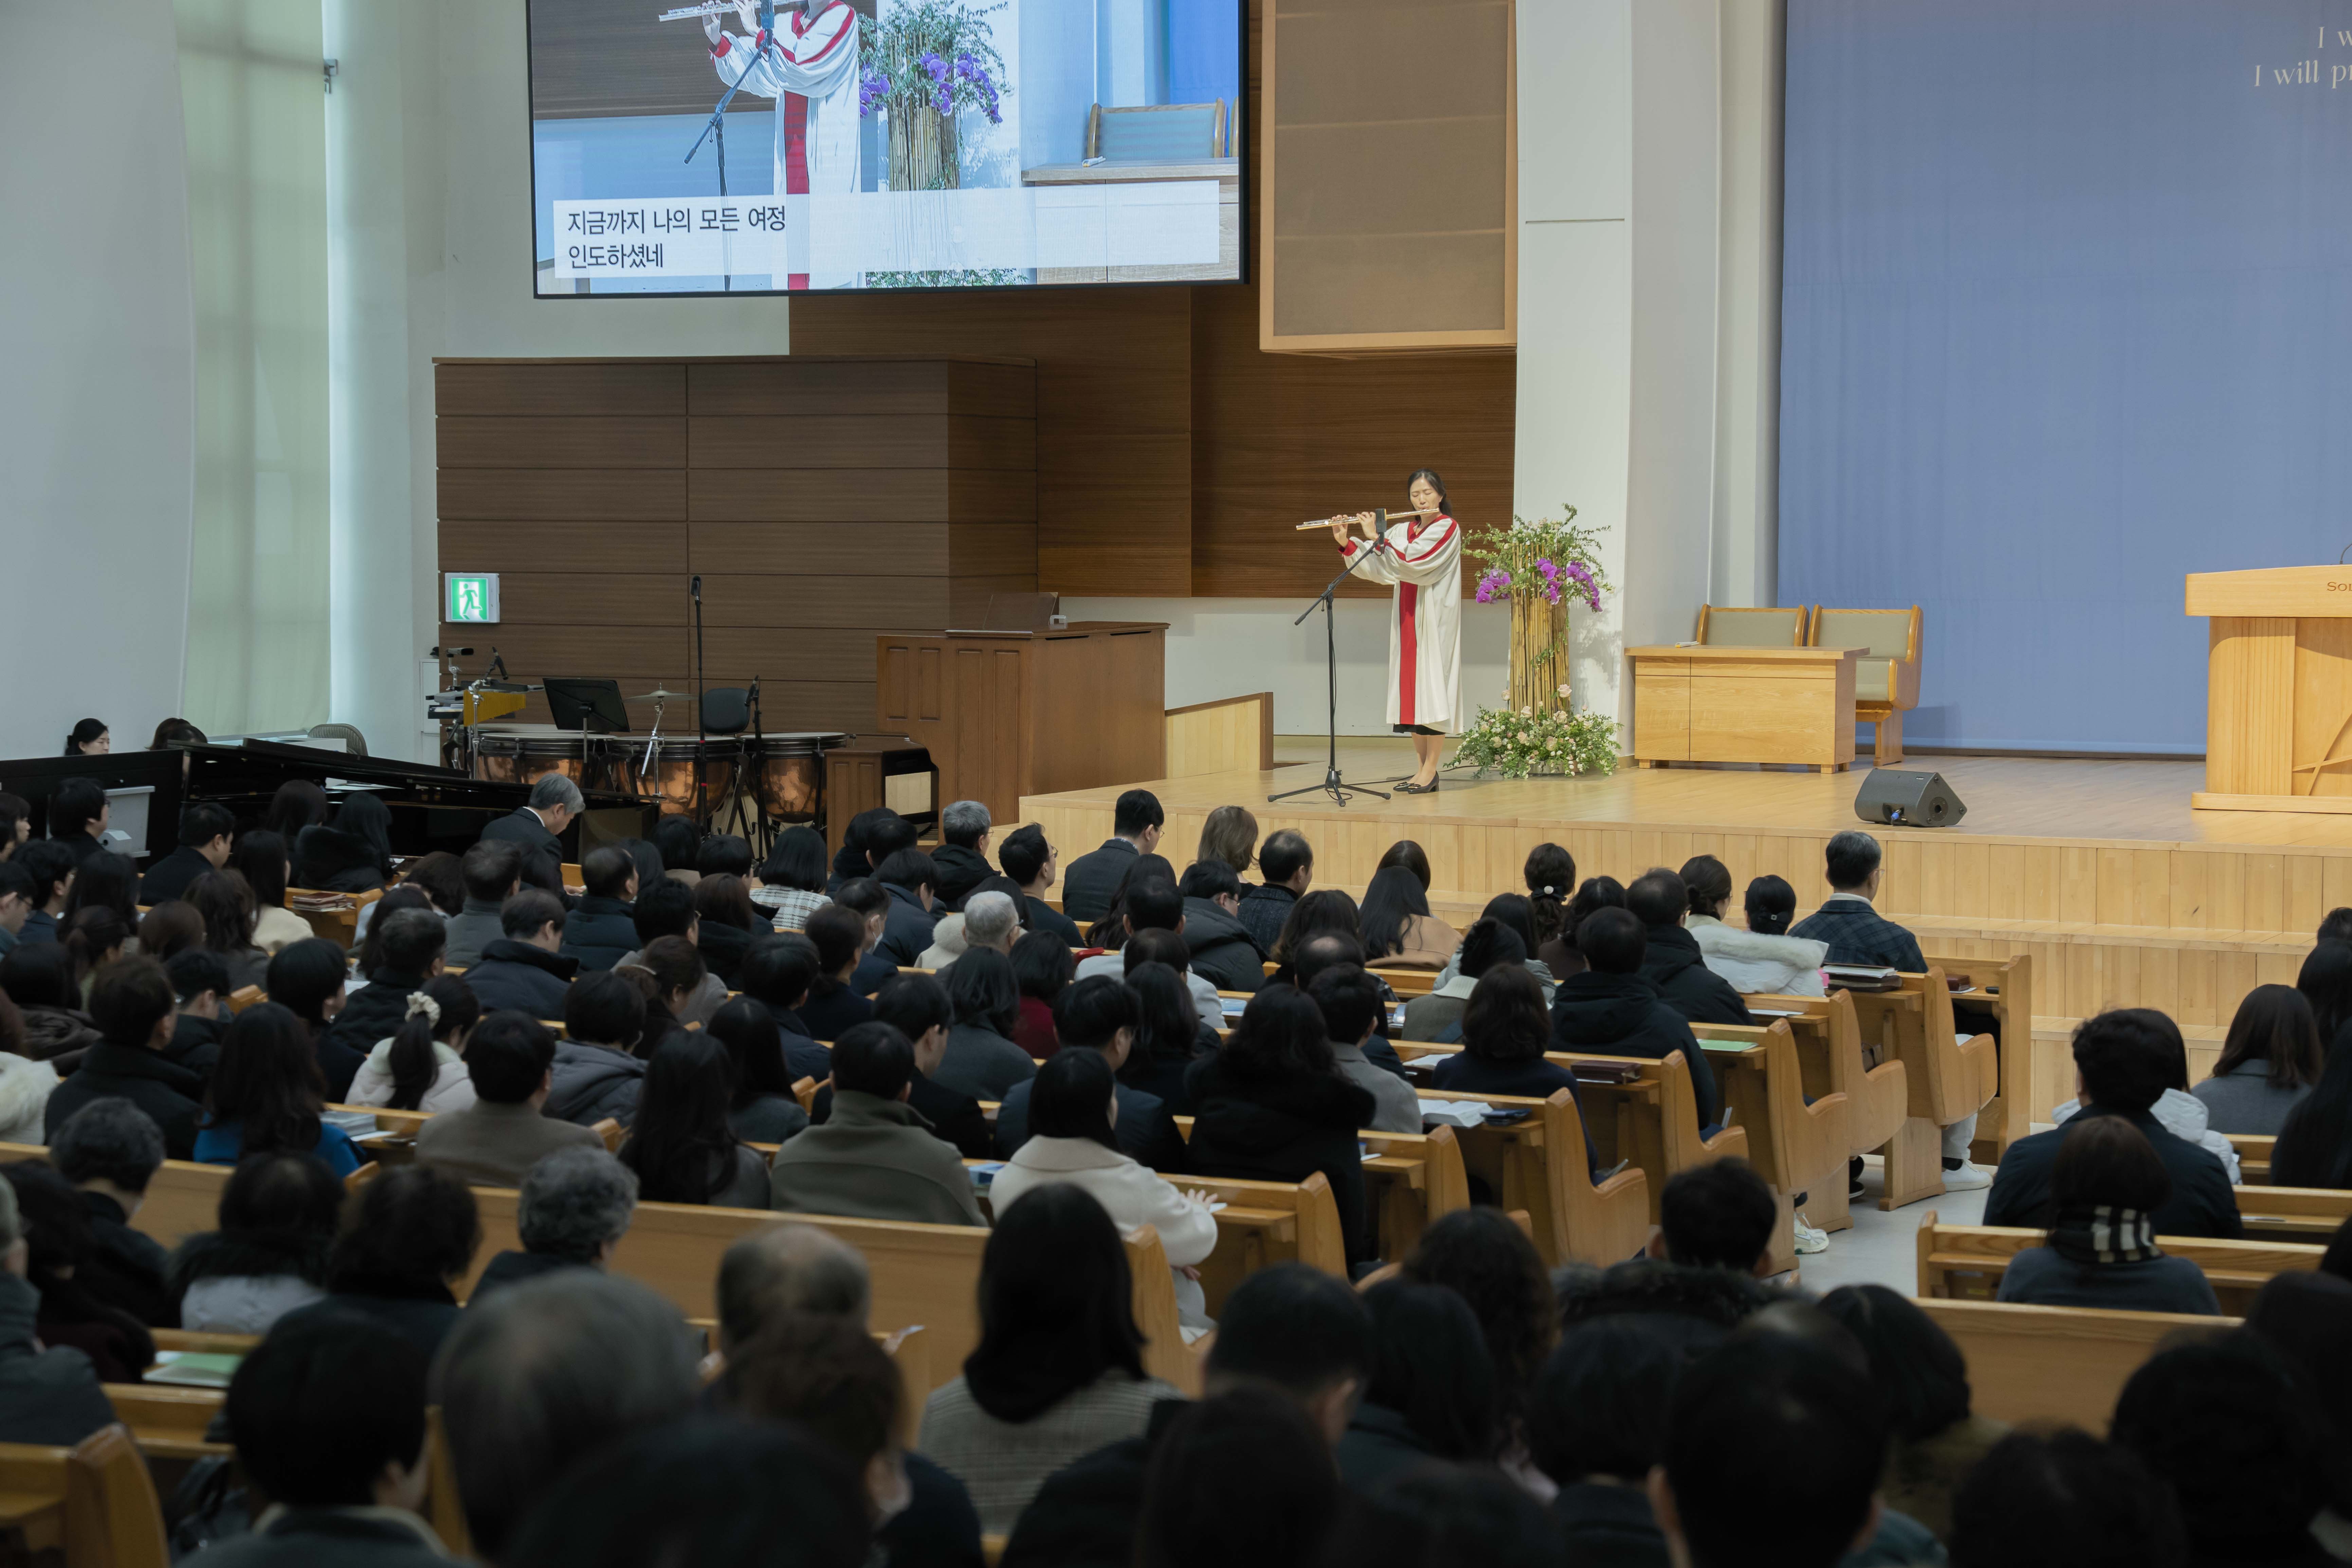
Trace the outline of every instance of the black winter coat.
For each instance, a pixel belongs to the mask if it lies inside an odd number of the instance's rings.
[[[89,1047],[79,1068],[51,1092],[44,1109],[45,1137],[53,1138],[63,1122],[89,1100],[112,1095],[126,1098],[152,1118],[163,1132],[166,1158],[185,1161],[192,1159],[201,1110],[204,1083],[197,1074],[170,1063],[154,1051],[102,1041]]]
[[[535,1019],[551,1020],[562,1018],[572,980],[579,970],[579,961],[510,937],[486,944],[480,963],[468,969],[462,977],[474,993],[484,1012],[504,1009],[520,1010]]]
[[[1720,1120],[1720,1099],[1713,1071],[1684,1017],[1660,998],[1655,988],[1638,975],[1610,975],[1588,969],[1560,983],[1554,995],[1552,1012],[1554,1049],[1661,1059],[1676,1049],[1683,1053],[1693,1078],[1701,1127],[1715,1125]]]
[[[977,851],[959,846],[944,844],[930,852],[936,878],[934,895],[942,909],[960,910],[965,899],[980,883],[999,873]]]
[[[1265,953],[1242,921],[1213,900],[1188,897],[1183,903],[1183,937],[1191,952],[1191,972],[1212,983],[1218,990],[1255,994],[1265,983]]]
[[[2103,1115],[2123,1115],[2144,1133],[2164,1164],[2171,1181],[2170,1194],[2153,1215],[2157,1235],[2240,1239],[2243,1233],[2234,1191],[2219,1159],[2210,1152],[2168,1131],[2148,1112],[2127,1113],[2091,1104],[2057,1128],[2016,1141],[2002,1157],[1987,1197],[1983,1225],[2046,1228],[2054,1221],[2052,1174],[2063,1139],[2088,1121]]]
[[[331,890],[358,893],[388,886],[393,870],[385,857],[365,840],[319,823],[304,828],[297,837],[289,870],[291,886],[316,890]]]
[[[1648,942],[1640,974],[1656,988],[1662,999],[1686,1021],[1748,1026],[1755,1022],[1738,992],[1727,979],[1708,968],[1695,938],[1681,925],[1646,927]]]
[[[1371,1121],[1376,1106],[1369,1091],[1334,1074],[1305,1074],[1269,1080],[1247,1079],[1234,1076],[1222,1058],[1210,1058],[1193,1064],[1185,1081],[1196,1119],[1187,1154],[1192,1171],[1205,1175],[1296,1183],[1320,1170],[1331,1185],[1350,1264],[1373,1257],[1366,1225],[1366,1202],[1359,1135]]]
[[[571,898],[562,879],[562,842],[533,812],[525,807],[487,823],[480,836],[480,840],[514,842],[523,849],[524,857],[520,877],[524,885],[551,892],[570,904]]]
[[[633,921],[633,906],[623,900],[607,897],[584,896],[570,913],[563,928],[561,953],[577,960],[579,973],[606,971],[642,945]]]

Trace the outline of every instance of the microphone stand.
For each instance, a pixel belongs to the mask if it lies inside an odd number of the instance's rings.
[[[760,10],[761,24],[751,58],[717,102],[713,113],[684,161],[690,164],[705,140],[715,139],[719,194],[722,199],[728,195],[724,146],[724,115],[751,68],[764,59],[774,42],[774,0],[761,0]],[[731,272],[722,274],[722,292],[731,291]]]
[[[747,695],[751,723],[743,744],[741,766],[751,781],[754,806],[753,842],[757,847],[758,863],[763,866],[773,845],[764,763],[763,722],[761,711],[761,678],[755,674]]]
[[[707,742],[703,688],[705,673],[703,646],[703,619],[701,579],[698,574],[691,577],[690,591],[695,626],[695,697],[698,736],[693,775],[694,784],[693,815],[698,829],[708,831],[709,807],[705,770]]]
[[[1337,763],[1337,705],[1336,642],[1332,618],[1337,587],[1354,574],[1358,563],[1384,547],[1384,542],[1376,537],[1361,556],[1351,556],[1318,596],[1294,621],[1294,626],[1303,623],[1319,604],[1325,614],[1327,638],[1328,709],[1327,735],[1328,748],[1326,775],[1322,783],[1267,795],[1269,802],[1327,792],[1339,806],[1346,807],[1349,794],[1365,794],[1386,801],[1392,797],[1384,791],[1346,784]]]

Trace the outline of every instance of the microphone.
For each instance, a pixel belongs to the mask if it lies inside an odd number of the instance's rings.
[[[471,647],[436,647],[429,650],[429,657],[471,657],[475,651]]]
[[[693,601],[698,605],[701,600],[702,592],[701,578],[699,574],[696,574],[691,577],[690,587],[690,595]]]

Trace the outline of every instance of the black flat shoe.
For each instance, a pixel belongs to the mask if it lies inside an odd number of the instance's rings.
[[[1398,784],[1394,787],[1395,793],[1403,794],[1423,795],[1436,793],[1439,787],[1437,781],[1433,780],[1426,784],[1416,784],[1408,780]]]

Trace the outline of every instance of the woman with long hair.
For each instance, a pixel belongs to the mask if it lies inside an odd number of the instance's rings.
[[[357,789],[347,795],[330,826],[317,823],[302,828],[294,841],[294,878],[305,889],[358,893],[386,887],[394,874],[394,857],[389,842],[391,817],[386,803],[374,793]]]
[[[1043,1059],[1053,1056],[1060,1047],[1052,1016],[1054,1000],[1074,981],[1076,960],[1067,943],[1055,932],[1042,930],[1026,932],[1013,943],[1011,958],[1021,1002],[1020,1018],[1012,1038],[1034,1058]]]
[[[1787,893],[1789,911],[1793,913],[1793,892],[1784,879],[1768,876],[1752,879],[1746,895],[1747,929],[1730,927],[1722,920],[1732,892],[1729,870],[1713,856],[1699,856],[1686,862],[1680,873],[1690,896],[1686,923],[1708,969],[1743,994],[1825,995],[1827,988],[1820,972],[1829,949],[1823,942],[1787,935],[1788,921],[1780,917],[1781,895]]]
[[[110,906],[91,904],[66,921],[59,944],[72,960],[80,995],[86,1003],[98,971],[123,955],[133,939],[121,916]]]
[[[2242,1001],[2231,1020],[2223,1047],[2208,1078],[2190,1090],[2206,1107],[2212,1130],[2224,1134],[2276,1135],[2293,1110],[2321,1079],[2325,1053],[2310,1003],[2295,987],[2274,984],[2256,986]]]
[[[2196,1262],[2165,1255],[2156,1242],[2154,1215],[2171,1195],[2173,1182],[2164,1162],[2137,1126],[2121,1115],[2098,1115],[2065,1131],[2051,1175],[2053,1222],[2043,1246],[2018,1252],[2003,1273],[1996,1299],[2017,1303],[2220,1315],[2214,1289]]]
[[[0,1173],[12,1186],[27,1250],[24,1276],[39,1294],[35,1327],[41,1341],[48,1346],[67,1345],[84,1352],[102,1383],[137,1383],[154,1358],[154,1343],[146,1325],[130,1311],[100,1298],[91,1289],[89,1267],[100,1247],[81,1194],[47,1163],[29,1160],[0,1168]]]
[[[301,1021],[287,1007],[265,1001],[246,1009],[224,1031],[220,1054],[205,1089],[205,1119],[196,1139],[194,1158],[200,1163],[236,1165],[245,1155],[282,1151],[312,1155],[338,1177],[347,1176],[362,1163],[348,1134],[320,1118],[326,1092],[316,1058]]]
[[[262,952],[273,955],[291,943],[314,935],[310,923],[286,907],[289,871],[287,841],[276,832],[257,828],[241,836],[231,853],[228,866],[243,877],[253,896],[257,914],[252,941]]]
[[[1192,1107],[1185,1079],[1194,1062],[1216,1050],[1218,1035],[1202,1022],[1183,976],[1168,963],[1148,961],[1133,963],[1126,972],[1125,984],[1137,996],[1141,1013],[1135,1041],[1117,1074],[1121,1082],[1160,1099],[1175,1115],[1190,1114]]]
[[[1143,1434],[1156,1402],[1178,1396],[1175,1388],[1144,1374],[1125,1246],[1110,1215],[1095,1195],[1066,1183],[1043,1184],[999,1210],[983,1251],[979,1289],[981,1339],[958,1376],[930,1394],[919,1432],[919,1451],[964,1481],[984,1532],[1006,1533],[1049,1475],[1100,1446]]]
[[[1466,1301],[1480,1323],[1495,1370],[1507,1444],[1515,1441],[1527,1390],[1559,1337],[1559,1316],[1551,1279],[1531,1239],[1499,1208],[1481,1206],[1456,1210],[1430,1225],[1404,1260],[1400,1277],[1409,1281],[1450,1289]]]
[[[1237,877],[1246,878],[1255,862],[1259,833],[1255,816],[1244,806],[1230,805],[1214,808],[1205,818],[1194,860],[1216,860],[1231,867]]]
[[[229,968],[233,990],[261,982],[271,958],[255,942],[257,913],[252,891],[241,875],[232,869],[205,872],[189,883],[182,897],[204,921],[205,930],[205,947],[219,955]]]
[[[938,1068],[929,1075],[935,1082],[980,1100],[1001,1100],[1008,1089],[1032,1077],[1035,1069],[1030,1056],[1011,1038],[1020,1024],[1020,994],[1010,957],[992,949],[974,947],[945,973],[945,988],[953,1015],[945,1052]]]
[[[1461,943],[1454,929],[1432,915],[1423,886],[1410,867],[1399,863],[1376,871],[1367,889],[1360,913],[1360,930],[1368,963],[1441,969]]]
[[[2352,1022],[2352,943],[2331,941],[2318,941],[2302,964],[2294,985],[2311,1005],[2323,1053],[2332,1053],[2338,1035],[2347,1022]]]
[[[709,969],[732,989],[737,987],[739,973],[757,939],[772,933],[772,921],[754,907],[743,878],[730,874],[702,874],[693,890],[694,905],[699,923],[698,943]]]
[[[140,953],[165,963],[182,952],[204,946],[205,930],[202,917],[183,900],[173,899],[154,903],[141,918],[137,929]]]
[[[1359,1495],[1372,1496],[1400,1474],[1433,1460],[1480,1466],[1496,1460],[1501,1442],[1500,1400],[1494,1364],[1478,1318],[1460,1294],[1437,1286],[1389,1279],[1364,1291],[1373,1327],[1373,1363],[1360,1402],[1334,1452],[1341,1477]]]
[[[764,1209],[769,1206],[770,1179],[766,1160],[738,1138],[729,1121],[736,1082],[728,1046],[717,1037],[681,1032],[665,1040],[654,1052],[644,1077],[636,1111],[617,1157],[638,1175],[640,1201]]]
[[[102,906],[112,910],[127,931],[136,931],[141,917],[138,902],[139,874],[131,860],[118,854],[103,853],[91,855],[79,867],[69,889],[59,920],[61,926],[69,926],[74,916],[88,907]]]
[[[1573,949],[1566,907],[1576,888],[1576,863],[1568,850],[1549,841],[1531,849],[1523,866],[1523,879],[1527,887],[1536,940],[1529,952],[1557,978],[1561,972],[1556,961]]]
[[[1331,931],[1361,941],[1360,911],[1354,899],[1341,889],[1316,889],[1298,899],[1289,912],[1269,956],[1282,968],[1272,979],[1286,982],[1296,952],[1310,938]]]
[[[782,1143],[809,1127],[809,1117],[796,1100],[779,1025],[766,1005],[740,996],[720,1008],[703,1032],[723,1047],[732,1067],[732,1083],[726,1117],[734,1137],[753,1143]]]
[[[331,815],[331,804],[322,788],[312,780],[290,779],[278,787],[264,815],[262,827],[276,834],[289,847],[294,845],[304,828],[326,822]]]
[[[483,1012],[478,1002],[462,976],[444,973],[408,995],[404,1019],[394,1034],[376,1043],[354,1076],[347,1098],[348,1104],[438,1113],[464,1110],[478,1100],[462,1053]]]
[[[106,755],[110,752],[110,733],[108,726],[101,721],[95,718],[84,718],[77,722],[69,731],[63,752],[65,756]]]
[[[2274,1145],[2270,1182],[2273,1185],[2340,1189],[2352,1188],[2352,1049],[2331,1050],[2318,1081],[2288,1115]]]
[[[312,937],[288,946],[269,961],[263,985],[270,1001],[289,1010],[302,1025],[314,1046],[343,1007],[348,973],[347,960],[342,949],[326,939]]]
[[[769,916],[773,930],[780,932],[804,931],[808,918],[830,900],[826,892],[827,860],[823,835],[807,826],[793,826],[779,835],[759,875],[760,887],[751,892],[752,900]]]
[[[1415,514],[1381,530],[1372,512],[1331,519],[1332,534],[1350,569],[1364,581],[1395,585],[1387,679],[1386,721],[1396,732],[1412,735],[1417,762],[1415,775],[1395,787],[1402,794],[1434,793],[1444,731],[1464,716],[1460,692],[1461,532],[1448,509],[1444,483],[1434,469],[1420,468],[1408,477],[1405,509]],[[1350,526],[1361,530],[1363,542],[1349,539]]]
[[[1586,879],[1579,887],[1569,906],[1556,952],[1559,962],[1551,964],[1555,980],[1563,980],[1590,967],[1574,944],[1574,934],[1586,918],[1602,908],[1624,908],[1624,889],[1614,878],[1596,876]]]
[[[284,1313],[324,1299],[329,1258],[344,1195],[342,1184],[316,1159],[281,1152],[241,1160],[217,1203],[217,1230],[189,1236],[173,1254],[166,1273],[166,1287],[178,1305],[182,1329],[222,1333],[265,1334]]]
[[[1573,1073],[1545,1057],[1551,1045],[1551,1022],[1539,983],[1521,965],[1506,963],[1493,965],[1477,980],[1462,1015],[1462,1053],[1443,1061],[1434,1074],[1435,1087],[1465,1094],[1485,1093],[1544,1099],[1561,1089],[1577,1093]]]

